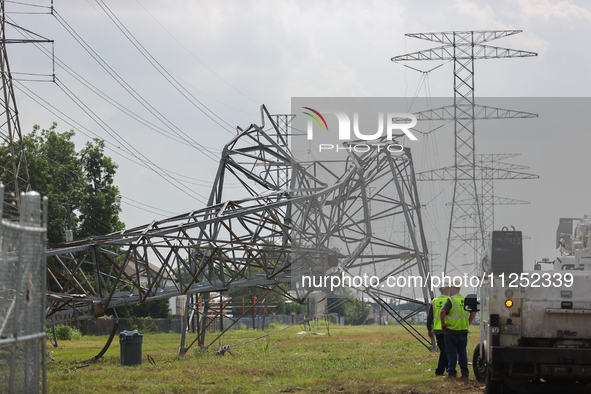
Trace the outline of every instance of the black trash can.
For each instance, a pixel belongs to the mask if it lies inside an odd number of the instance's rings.
[[[121,365],[137,365],[142,364],[142,347],[143,335],[140,335],[136,329],[132,331],[123,331],[119,334],[120,340],[120,355]]]

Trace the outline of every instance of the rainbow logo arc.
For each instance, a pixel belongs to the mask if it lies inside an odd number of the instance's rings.
[[[319,125],[322,131],[323,127],[322,124],[319,119],[315,116],[316,115],[321,119],[325,126],[327,131],[328,131],[328,127],[326,122],[323,116],[317,111],[311,108],[307,107],[301,107],[303,108],[312,112],[313,112],[315,115],[308,112],[302,112],[305,114],[313,118]]]

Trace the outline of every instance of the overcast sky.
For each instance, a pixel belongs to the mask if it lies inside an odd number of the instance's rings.
[[[260,122],[259,105],[266,104],[272,113],[290,113],[290,97],[324,96],[377,97],[451,96],[453,92],[452,66],[448,63],[428,74],[426,81],[421,73],[391,62],[390,57],[435,46],[428,42],[405,37],[405,33],[469,30],[522,29],[523,33],[488,43],[492,45],[537,52],[537,58],[483,60],[476,63],[476,92],[478,96],[511,97],[588,97],[591,86],[589,39],[591,35],[591,10],[587,1],[511,0],[491,2],[462,0],[452,1],[172,1],[54,0],[55,15],[48,14],[49,8],[24,6],[6,0],[10,21],[54,41],[53,49],[58,62],[54,70],[58,82],[15,82],[22,131],[27,134],[35,123],[47,128],[55,120],[60,131],[75,129],[78,150],[92,136],[106,140],[108,152],[119,166],[116,181],[123,197],[122,220],[131,227],[203,207],[217,168],[217,159],[208,158],[197,144],[205,145],[215,158],[234,133],[232,128]],[[519,129],[509,132],[503,127],[477,136],[477,153],[522,153],[510,162],[530,166],[529,172],[540,175],[540,180],[497,187],[502,196],[531,201],[529,206],[498,208],[496,223],[523,229],[531,239],[526,247],[526,262],[554,256],[554,236],[559,217],[578,217],[591,211],[589,200],[589,133],[582,120],[576,128],[546,127],[541,119],[537,131],[519,135]],[[36,45],[14,45],[8,47],[12,72],[52,74],[52,62]],[[435,149],[440,165],[453,164],[453,152],[426,138],[411,147],[424,153]],[[136,121],[73,78],[73,71],[142,120]],[[153,66],[130,42],[107,15],[109,10],[146,51]],[[168,170],[167,180],[137,163],[149,159],[156,166]],[[585,115],[587,100],[577,100],[578,108],[565,116]],[[74,96],[91,109],[98,123],[71,100]],[[439,65],[429,61],[411,65],[425,71]],[[13,75],[17,79],[50,80],[49,76]],[[446,233],[448,224],[435,221],[427,225],[440,228],[434,232]],[[437,138],[448,142],[454,137],[443,129]],[[424,160],[416,165],[423,171],[435,163]],[[51,1],[33,0],[30,4],[48,7]],[[424,202],[434,200],[433,191],[425,190]],[[22,38],[14,29],[8,31],[9,38]],[[436,204],[444,209],[446,191]],[[81,44],[82,40],[93,52],[92,57]],[[41,44],[44,49],[52,50],[52,44]],[[42,107],[31,99],[44,102]]]

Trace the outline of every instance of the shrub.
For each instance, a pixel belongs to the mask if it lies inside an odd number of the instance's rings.
[[[58,325],[56,328],[56,333],[58,340],[71,340],[73,335],[71,327],[64,325]]]
[[[58,340],[78,340],[82,339],[82,335],[80,331],[72,328],[66,325],[59,325],[55,327],[56,331],[56,335]],[[46,327],[46,332],[47,338],[53,341],[52,326]]]
[[[82,338],[82,334],[79,330],[75,329],[72,329],[72,340],[81,340]]]
[[[57,339],[60,340],[78,340],[82,339],[82,335],[80,331],[72,328],[66,325],[59,325],[55,327]],[[46,327],[46,334],[49,338],[53,339],[53,335],[51,326]]]
[[[138,325],[135,318],[133,317],[129,317],[126,323],[126,330],[129,331],[138,330]]]

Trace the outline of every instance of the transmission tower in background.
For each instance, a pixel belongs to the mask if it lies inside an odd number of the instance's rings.
[[[476,157],[478,166],[481,172],[481,190],[482,220],[484,233],[487,237],[494,229],[494,205],[526,205],[530,202],[509,198],[496,196],[494,193],[494,179],[539,179],[537,175],[521,172],[519,170],[530,169],[526,166],[501,161],[521,155],[516,153],[507,154],[477,154]]]
[[[484,248],[486,227],[483,221],[483,209],[476,181],[481,178],[477,175],[478,162],[475,153],[475,120],[481,119],[523,118],[534,117],[538,115],[528,113],[484,106],[476,104],[474,94],[474,61],[480,59],[488,59],[538,56],[533,52],[483,45],[487,42],[519,33],[522,30],[489,30],[485,31],[461,31],[406,34],[406,36],[435,42],[443,45],[439,47],[392,57],[393,62],[432,60],[453,61],[454,89],[453,105],[417,113],[417,119],[428,120],[454,120],[454,138],[455,162],[453,167],[435,170],[418,175],[417,179],[430,180],[454,180],[454,188],[444,267],[447,273],[448,264],[457,269],[457,258],[466,246],[473,251],[476,260]]]
[[[37,35],[40,39],[10,39],[6,37],[6,29],[7,25],[17,30],[23,30],[30,34],[35,34],[7,20],[5,9],[5,0],[0,0],[0,71],[2,79],[2,85],[0,95],[0,110],[4,113],[0,114],[0,136],[10,151],[11,163],[3,163],[2,171],[11,174],[12,183],[7,185],[7,191],[6,195],[10,196],[13,192],[14,204],[10,203],[5,207],[4,212],[9,216],[16,214],[19,210],[18,199],[19,194],[30,190],[30,182],[24,143],[20,125],[12,77],[8,59],[7,44],[20,43],[51,43],[54,42]]]

